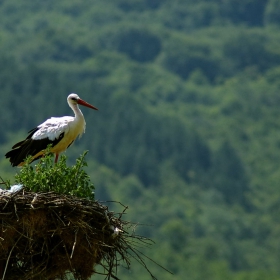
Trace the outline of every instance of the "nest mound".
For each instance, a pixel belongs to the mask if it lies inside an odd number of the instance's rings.
[[[115,214],[109,211],[107,206],[102,205],[98,202],[50,192],[46,193],[40,193],[28,192],[23,189],[15,193],[0,192],[0,222],[0,278],[7,280],[14,279],[66,279],[69,272],[77,279],[89,279],[91,275],[95,273],[94,269],[97,264],[103,265],[105,278],[118,278],[114,275],[120,260],[130,267],[129,255],[134,251],[129,240],[134,237],[141,241],[141,238],[127,232],[131,224],[120,219],[123,213]],[[143,239],[143,243],[148,242]]]

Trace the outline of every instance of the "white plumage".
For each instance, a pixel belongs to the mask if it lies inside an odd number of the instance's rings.
[[[84,133],[86,123],[83,115],[78,106],[78,104],[97,110],[97,108],[84,101],[76,94],[72,93],[67,98],[68,103],[75,115],[74,117],[66,116],[58,118],[56,117],[52,117],[30,131],[26,139],[14,145],[11,150],[5,156],[10,159],[12,166],[22,166],[27,156],[31,155],[34,161],[44,155],[44,151],[50,143],[52,145],[51,152],[56,155],[55,162],[57,162],[59,154],[67,149],[73,142],[76,138]]]
[[[37,140],[39,140],[47,137],[51,140],[58,138],[61,133],[68,133],[72,124],[70,123],[74,121],[74,117],[67,116],[63,117],[59,117],[61,118],[53,117],[49,119],[48,119],[43,123],[38,126],[39,130],[38,130],[33,134],[32,139]]]

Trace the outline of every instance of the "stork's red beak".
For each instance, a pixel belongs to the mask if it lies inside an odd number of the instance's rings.
[[[98,108],[97,108],[92,105],[81,99],[78,99],[77,103],[83,106],[85,106],[95,110],[98,110]]]

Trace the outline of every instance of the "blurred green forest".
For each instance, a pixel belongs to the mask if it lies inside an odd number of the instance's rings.
[[[30,1],[0,0],[0,78],[1,106],[0,163],[1,177],[12,180],[18,169],[11,168],[4,155],[15,142],[26,136],[26,132],[51,116],[60,116],[72,114],[66,102],[67,94],[77,92],[81,97],[99,108],[98,112],[83,109],[87,124],[86,134],[67,151],[69,165],[85,150],[89,150],[87,171],[96,186],[96,199],[119,201],[128,206],[126,219],[139,223],[135,232],[155,240],[156,244],[150,248],[141,248],[148,256],[172,271],[173,276],[147,260],[148,267],[158,279],[218,280],[280,280],[280,29],[280,0],[274,0],[93,0]],[[118,276],[122,279],[152,279],[140,264],[133,262],[131,270],[119,269]],[[92,279],[104,279],[100,275]]]

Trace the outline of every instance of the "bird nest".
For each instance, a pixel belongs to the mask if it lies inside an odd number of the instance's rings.
[[[46,193],[40,193],[28,192],[23,189],[15,193],[1,192],[0,197],[0,274],[1,280],[20,279],[66,279],[70,273],[76,279],[89,279],[92,274],[99,273],[95,269],[97,265],[101,265],[102,273],[106,279],[118,279],[116,275],[117,267],[121,263],[130,268],[130,257],[136,258],[147,269],[140,254],[131,244],[150,243],[150,240],[135,235],[133,231],[134,225],[122,220],[122,215],[125,210],[121,213],[116,214],[108,210],[108,207],[103,205],[98,202],[50,192]]]

